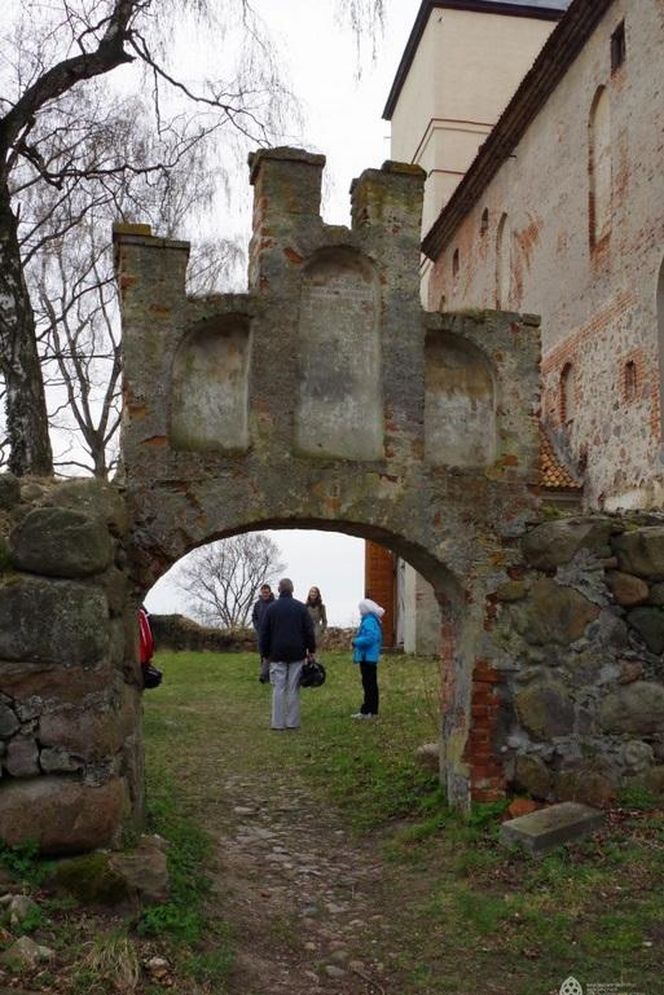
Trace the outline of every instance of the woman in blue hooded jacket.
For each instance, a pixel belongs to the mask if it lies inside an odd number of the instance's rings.
[[[377,679],[377,670],[382,644],[382,629],[380,620],[386,611],[370,599],[363,599],[359,604],[361,619],[360,625],[352,642],[353,648],[353,662],[360,664],[364,698],[360,711],[352,715],[353,719],[370,719],[378,716],[379,704],[379,693]]]

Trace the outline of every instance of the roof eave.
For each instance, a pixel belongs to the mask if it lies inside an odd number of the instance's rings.
[[[382,116],[386,120],[391,120],[403,86],[412,64],[431,12],[436,9],[458,9],[493,14],[499,14],[543,20],[559,20],[565,12],[556,8],[517,5],[509,2],[493,2],[493,0],[423,0],[407,43],[390,91]]]

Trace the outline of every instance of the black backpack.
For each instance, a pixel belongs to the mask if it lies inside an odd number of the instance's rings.
[[[158,687],[162,682],[163,675],[160,669],[151,664],[149,664],[142,668],[143,678],[143,689],[150,689]]]
[[[318,687],[325,683],[326,677],[326,670],[322,663],[314,659],[304,662],[300,677],[300,686],[305,687]]]

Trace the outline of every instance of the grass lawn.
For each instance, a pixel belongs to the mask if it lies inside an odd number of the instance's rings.
[[[607,831],[580,845],[569,845],[537,860],[505,849],[496,843],[500,816],[495,807],[481,807],[465,823],[447,810],[435,778],[419,770],[412,756],[417,745],[437,739],[437,662],[396,656],[380,663],[381,715],[377,722],[349,722],[360,701],[358,673],[345,654],[327,655],[328,681],[322,689],[303,690],[303,726],[300,734],[280,736],[269,731],[269,689],[258,685],[255,657],[246,655],[162,654],[159,661],[166,674],[165,684],[146,700],[148,785],[156,799],[163,784],[174,785],[180,812],[210,827],[222,814],[225,799],[214,787],[221,756],[226,772],[272,776],[291,771],[325,804],[335,806],[358,838],[377,837],[385,864],[383,901],[390,903],[400,941],[398,968],[406,993],[493,991],[527,995],[555,992],[570,974],[586,984],[626,984],[621,992],[664,993],[664,901],[664,812],[618,811],[612,815]]]
[[[182,995],[254,994],[238,985],[237,964],[247,943],[224,896],[225,868],[219,842],[233,827],[233,807],[242,791],[277,783],[291,787],[319,818],[322,839],[331,813],[359,854],[369,851],[379,864],[380,884],[371,898],[377,918],[385,921],[385,935],[376,936],[375,957],[388,965],[380,983],[324,991],[400,995],[555,995],[570,974],[586,986],[605,984],[603,995],[656,995],[664,991],[664,811],[620,808],[609,815],[606,830],[584,843],[561,848],[538,860],[503,848],[497,842],[501,806],[478,807],[466,821],[447,810],[435,775],[420,770],[413,757],[417,746],[437,739],[438,663],[399,656],[387,657],[380,665],[381,715],[377,721],[355,722],[348,717],[360,704],[359,674],[346,653],[325,656],[329,679],[323,688],[302,690],[303,722],[299,733],[273,733],[269,728],[270,688],[259,684],[255,655],[160,654],[157,661],[166,674],[161,688],[145,694],[146,763],[150,827],[170,840],[171,900],[129,920],[85,910],[39,894],[39,867],[28,852],[5,851],[0,860],[14,869],[38,898],[40,911],[23,930],[57,951],[57,966],[26,974],[0,974],[0,990],[10,977],[32,991],[93,995],[131,992],[156,995],[175,990]],[[286,916],[264,930],[277,962],[284,945],[296,948],[299,926]],[[145,962],[155,954],[168,960],[170,975],[164,982],[146,973]]]

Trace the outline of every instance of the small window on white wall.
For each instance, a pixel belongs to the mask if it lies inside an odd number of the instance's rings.
[[[634,360],[630,360],[625,363],[623,375],[624,383],[624,396],[627,403],[636,399],[638,383],[637,378],[637,368]]]
[[[454,250],[452,261],[452,277],[456,280],[459,274],[460,263],[459,250],[458,248]]]
[[[485,208],[483,212],[481,217],[480,228],[480,235],[484,236],[487,232],[489,227],[489,213],[488,208]]]
[[[612,72],[616,72],[624,62],[626,58],[626,46],[625,23],[623,20],[611,35],[611,66]]]

